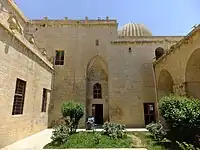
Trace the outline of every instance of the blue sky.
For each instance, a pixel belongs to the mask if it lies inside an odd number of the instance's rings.
[[[70,19],[84,19],[86,15],[91,19],[95,19],[99,17],[104,18],[108,16],[113,19],[117,19],[120,27],[129,22],[142,23],[144,24],[152,31],[153,35],[184,35],[191,31],[191,27],[196,24],[200,24],[200,0],[14,0],[17,4],[29,19],[41,19],[45,16],[51,19],[62,19],[67,16]]]

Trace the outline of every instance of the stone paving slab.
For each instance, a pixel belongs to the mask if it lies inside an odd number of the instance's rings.
[[[50,142],[51,140],[50,138],[52,134],[53,129],[47,129],[40,132],[23,139],[1,149],[0,150],[42,150],[44,146]],[[116,148],[112,150],[147,150],[144,148]],[[141,132],[144,131],[148,131],[145,129],[141,129],[143,128],[137,129],[138,128],[134,129],[127,129],[128,132],[132,132],[137,131]],[[77,129],[77,131],[85,131],[85,129]],[[96,131],[102,131],[102,129],[96,129]],[[72,149],[75,150],[77,149]],[[83,150],[85,149],[80,149]],[[94,149],[89,149],[92,150]],[[101,150],[103,149],[98,149]],[[54,150],[56,150],[55,148]],[[59,150],[61,150],[60,148]],[[106,150],[105,148],[104,150]]]
[[[48,129],[44,130],[40,132],[25,138],[14,143],[0,150],[39,150],[43,149],[44,145],[45,145],[51,141],[50,136],[51,138],[52,133],[52,129]]]

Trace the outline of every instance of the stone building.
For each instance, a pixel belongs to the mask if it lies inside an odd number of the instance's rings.
[[[199,44],[200,38],[200,25],[196,26],[194,26],[194,28],[188,35],[183,38],[178,42],[170,47],[162,56],[153,62],[155,72],[156,76],[156,91],[158,99],[164,95],[166,95],[170,93],[173,93],[181,95],[191,96],[200,99],[200,94],[199,90],[200,84],[200,43]]]
[[[49,118],[49,126],[53,125],[60,117],[60,107],[62,102],[72,100],[85,104],[86,108],[86,114],[85,118],[92,115],[96,117],[96,123],[102,124],[105,120],[124,124],[128,127],[144,127],[151,119],[155,121],[155,116],[151,116],[148,114],[148,110],[143,111],[149,106],[155,107],[154,103],[156,99],[155,94],[154,78],[153,73],[152,60],[154,56],[154,52],[156,48],[161,47],[165,49],[176,43],[182,37],[153,36],[149,30],[142,24],[128,23],[123,28],[118,31],[117,20],[111,20],[107,17],[106,19],[90,20],[86,17],[85,20],[68,20],[66,17],[65,20],[49,20],[48,18],[44,18],[44,20],[32,20],[27,29],[29,33],[34,33],[36,46],[46,48],[47,56],[54,65],[55,71],[53,82],[52,98],[50,103]]]
[[[198,86],[196,78],[190,74],[193,64],[197,65],[197,60],[198,52],[192,53],[198,46],[199,33],[197,28],[184,38],[181,36],[153,36],[150,30],[142,24],[137,23],[129,23],[118,29],[118,25],[117,20],[109,19],[109,17],[92,20],[87,17],[82,20],[71,20],[66,17],[62,20],[51,20],[46,17],[41,20],[30,20],[26,18],[13,1],[9,0],[0,1],[0,74],[0,98],[1,102],[0,107],[0,147],[2,147],[27,136],[59,123],[61,115],[60,111],[60,107],[63,102],[73,100],[85,105],[85,115],[81,122],[80,127],[84,127],[87,116],[95,116],[95,122],[98,124],[108,121],[124,124],[128,127],[143,127],[151,121],[155,121],[157,117],[156,100],[159,96],[159,93],[170,92],[174,90],[182,92],[178,87],[185,87],[186,81],[188,90],[192,96],[196,90],[189,90],[190,88],[194,89]],[[184,68],[188,60],[190,60],[189,67],[185,76]],[[180,66],[180,72],[177,72],[176,66]],[[155,56],[157,60],[152,63]],[[195,95],[198,96],[197,90]]]
[[[0,3],[0,103],[0,148],[5,146],[18,140],[42,130],[47,128],[48,115],[47,111],[47,107],[50,100],[50,96],[52,75],[54,68],[51,62],[47,58],[47,57],[41,54],[38,50],[31,42],[31,38],[26,33],[26,26],[29,22],[23,15],[13,2],[10,2],[6,0],[1,0]]]

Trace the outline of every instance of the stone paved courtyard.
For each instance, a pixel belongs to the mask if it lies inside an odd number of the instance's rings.
[[[44,145],[45,145],[51,141],[50,136],[51,138],[52,133],[52,129],[47,129],[45,130],[44,130],[40,132],[26,138],[16,142],[8,146],[5,146],[7,147],[0,149],[3,150],[39,150],[43,149]],[[139,129],[127,129],[128,132],[135,131],[146,131],[148,130],[141,128],[137,128]],[[131,149],[138,150],[147,150],[144,148],[133,148]],[[85,129],[78,129],[78,131],[85,131]],[[103,129],[97,129],[97,131],[101,131]],[[126,148],[122,148],[120,149],[124,149]]]

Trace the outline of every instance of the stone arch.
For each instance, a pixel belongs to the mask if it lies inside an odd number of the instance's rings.
[[[173,93],[173,79],[171,75],[167,70],[163,69],[160,73],[158,81],[158,100],[164,96],[166,96],[172,93]]]
[[[193,53],[190,56],[186,64],[185,75],[186,89],[185,89],[188,96],[192,96],[192,97],[200,99],[200,48],[196,49],[195,49]]]
[[[89,61],[87,65],[87,69],[86,72],[87,70],[86,74],[87,73],[92,69],[95,67],[100,67],[102,70],[103,71],[106,73],[107,73],[108,69],[107,63],[106,62],[101,56],[97,55],[93,57],[92,57]]]
[[[97,105],[98,104],[103,105],[103,121],[107,121],[109,116],[108,107],[108,66],[106,62],[101,56],[97,55],[90,59],[90,60],[88,63],[86,70],[86,117],[90,116],[94,116],[94,114],[93,105]],[[100,85],[101,87],[101,96],[97,97],[94,97],[94,89],[93,89],[96,84]]]
[[[156,60],[160,58],[165,52],[163,48],[161,47],[159,47],[155,49],[155,54]]]

